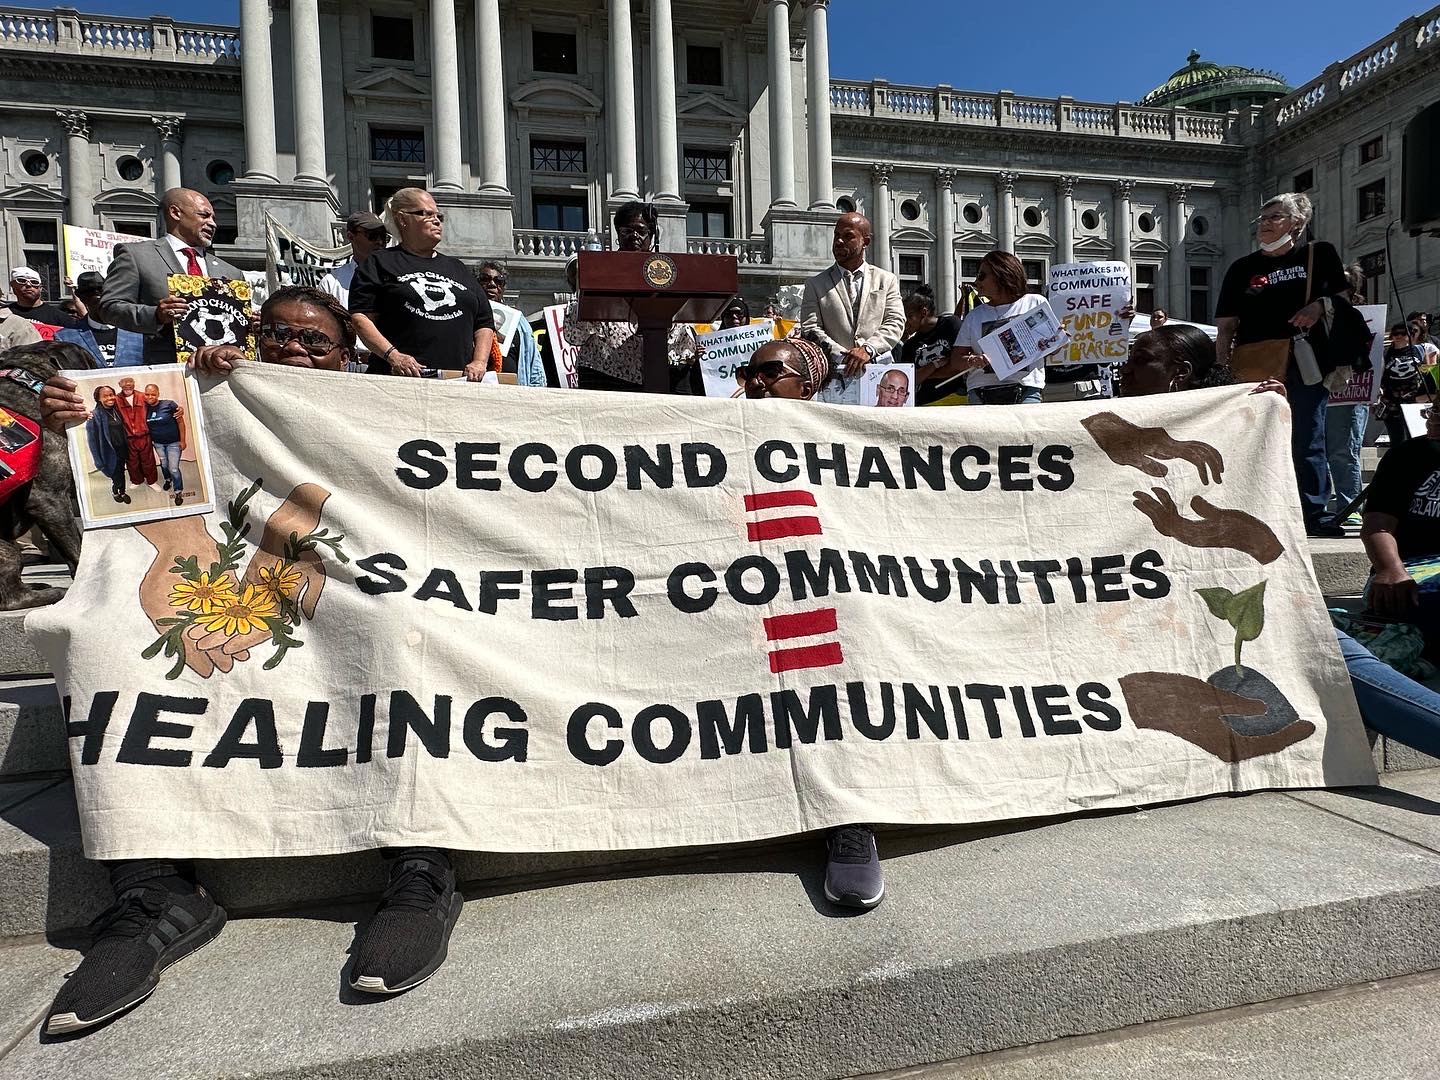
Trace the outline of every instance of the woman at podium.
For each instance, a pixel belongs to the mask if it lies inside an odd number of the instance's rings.
[[[565,313],[565,338],[578,349],[577,365],[581,389],[639,392],[643,384],[642,338],[636,323],[631,321],[587,321],[578,318],[578,300],[572,300]],[[618,251],[657,251],[659,238],[658,217],[653,204],[631,200],[618,208],[613,218]],[[685,322],[671,327],[667,341],[673,393],[691,394],[690,373],[699,351],[693,327]],[[567,269],[574,289],[574,261]]]

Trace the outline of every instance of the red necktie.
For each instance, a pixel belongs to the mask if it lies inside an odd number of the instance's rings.
[[[204,273],[198,261],[198,251],[190,246],[182,249],[187,258],[187,266],[186,270],[187,274],[194,276],[204,276]]]

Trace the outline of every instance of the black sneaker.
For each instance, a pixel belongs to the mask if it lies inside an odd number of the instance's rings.
[[[390,870],[390,881],[375,915],[357,942],[350,983],[353,989],[372,994],[394,994],[413,988],[432,976],[446,960],[449,938],[463,908],[463,897],[456,891],[454,868],[425,858],[413,857],[396,859]]]
[[[183,894],[152,883],[129,888],[118,895],[116,902],[92,923],[93,945],[57,995],[44,1025],[46,1035],[63,1035],[93,1027],[140,1003],[156,989],[162,971],[217,938],[226,921],[226,912],[200,887]]]
[[[1336,521],[1332,519],[1308,525],[1306,529],[1307,536],[1313,538],[1345,538],[1347,535],[1344,528]]]
[[[884,895],[884,880],[873,831],[866,825],[848,825],[834,830],[829,837],[829,851],[824,888],[827,899],[841,906],[868,909],[879,905]]]

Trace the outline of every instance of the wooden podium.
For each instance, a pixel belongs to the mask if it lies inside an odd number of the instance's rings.
[[[689,255],[658,252],[622,252],[580,251],[577,264],[578,316],[587,321],[635,321],[643,338],[643,392],[669,393],[670,376],[667,340],[670,327],[676,322],[712,322],[738,290],[738,264],[734,256]]]

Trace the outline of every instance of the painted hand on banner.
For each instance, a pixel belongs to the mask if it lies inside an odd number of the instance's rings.
[[[1161,462],[1167,460],[1185,460],[1195,465],[1203,483],[1220,483],[1224,468],[1223,458],[1218,450],[1204,442],[1175,440],[1162,428],[1142,428],[1110,412],[1102,412],[1084,418],[1081,422],[1103,452],[1116,464],[1137,468],[1148,475],[1158,478],[1168,476],[1169,468]]]
[[[1261,718],[1274,711],[1266,701],[1241,695],[1188,675],[1157,672],[1140,672],[1121,677],[1119,681],[1132,722],[1139,728],[1166,732],[1188,741],[1225,762],[1236,763],[1280,751],[1307,738],[1317,730],[1311,722],[1295,719],[1276,730],[1251,735],[1238,730],[1245,718]]]
[[[140,585],[140,603],[161,636],[143,654],[148,660],[162,651],[176,663],[167,677],[175,679],[186,666],[206,679],[216,670],[228,673],[236,663],[248,660],[253,649],[269,641],[278,647],[264,667],[276,666],[288,650],[302,644],[291,633],[304,618],[313,618],[327,576],[318,548],[329,548],[339,561],[348,561],[339,548],[342,537],[317,529],[329,491],[312,484],[298,485],[268,519],[260,543],[241,576],[238,572],[245,538],[250,529],[248,502],[260,486],[258,481],[229,504],[223,542],[217,542],[206,529],[204,517],[190,517],[136,525],[136,529],[157,551]]]
[[[1134,505],[1149,518],[1157,531],[1189,547],[1231,549],[1247,554],[1262,565],[1273,562],[1283,554],[1285,549],[1269,526],[1246,512],[1219,508],[1198,495],[1191,500],[1190,507],[1199,516],[1199,520],[1189,520],[1183,517],[1171,494],[1164,489],[1157,488],[1149,493],[1138,491],[1133,493]]]

